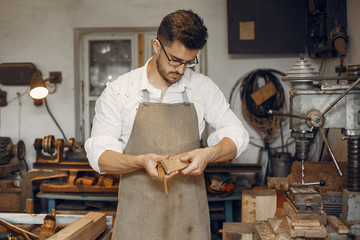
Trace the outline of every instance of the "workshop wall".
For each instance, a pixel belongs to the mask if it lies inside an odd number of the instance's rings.
[[[67,138],[75,137],[75,95],[79,93],[74,91],[74,61],[73,32],[74,28],[97,27],[157,27],[163,16],[176,9],[191,9],[203,17],[209,32],[209,38],[207,48],[207,75],[214,80],[223,91],[228,99],[233,86],[238,79],[249,72],[258,68],[272,68],[286,73],[299,57],[296,55],[229,55],[227,43],[227,8],[225,0],[187,0],[179,1],[157,0],[150,1],[146,0],[129,1],[109,0],[100,1],[92,0],[65,0],[59,1],[37,0],[28,1],[18,0],[0,0],[0,63],[33,62],[46,78],[50,71],[61,71],[63,79],[58,86],[56,93],[48,96],[48,102],[50,109],[64,131]],[[27,151],[26,159],[30,168],[35,160],[34,140],[49,135],[54,135],[56,139],[63,137],[47,112],[44,106],[34,106],[33,101],[28,94],[29,86],[8,86],[0,85],[0,89],[7,92],[8,105],[0,108],[0,136],[9,136],[16,144],[20,139],[25,142]],[[350,46],[349,63],[360,64],[360,37],[357,31],[360,21],[359,17],[356,13],[360,12],[360,3],[356,0],[348,0],[348,26],[351,37]],[[258,148],[249,145],[249,150],[241,156],[240,161],[256,163]],[[243,119],[244,124],[249,131],[253,141],[262,144],[258,136]],[[327,75],[334,75],[335,60],[329,60]],[[236,113],[242,118],[238,102]],[[319,65],[319,60],[312,60],[315,67]],[[289,135],[289,130],[285,129],[285,134]],[[17,98],[19,92],[21,97]]]

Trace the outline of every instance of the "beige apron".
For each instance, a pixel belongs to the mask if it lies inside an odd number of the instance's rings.
[[[114,231],[112,240],[171,240],[175,239],[196,240],[210,240],[210,221],[204,176],[185,176],[179,173],[167,183],[169,194],[166,198],[162,181],[151,180],[144,169],[127,174],[123,174],[119,186],[119,200]],[[198,148],[200,144],[197,115],[193,103],[189,103],[186,92],[183,92],[184,103],[171,104],[157,103],[150,103],[148,90],[144,90],[144,102],[139,104],[132,131],[129,141],[123,153],[134,155],[153,153],[163,155],[168,154],[172,156]]]

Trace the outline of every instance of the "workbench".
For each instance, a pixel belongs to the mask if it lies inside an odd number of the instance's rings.
[[[63,194],[61,193],[45,193],[39,192],[36,196],[36,197],[46,199],[48,199],[48,213],[51,213],[51,209],[56,209],[56,200],[62,200],[83,201],[92,201],[117,202],[118,200],[117,195],[111,194],[103,194],[99,195],[91,194],[82,194],[76,193],[78,194],[70,193]]]
[[[68,193],[64,194],[60,193],[46,193],[38,192],[36,197],[48,200],[48,212],[51,213],[51,209],[56,209],[56,200],[62,200],[85,201],[98,201],[117,202],[118,200],[117,196],[112,194],[103,194],[99,195],[89,194],[80,194]],[[224,202],[224,211],[225,215],[224,220],[227,222],[233,222],[233,201],[241,201],[241,194],[236,194],[225,197],[209,197],[208,202]]]

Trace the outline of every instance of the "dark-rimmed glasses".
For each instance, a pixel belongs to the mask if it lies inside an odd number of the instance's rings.
[[[197,55],[194,60],[186,62],[179,61],[170,59],[161,42],[158,38],[156,38],[159,42],[168,60],[170,65],[177,67],[183,64],[188,68],[189,68],[193,67],[199,63],[197,57]]]

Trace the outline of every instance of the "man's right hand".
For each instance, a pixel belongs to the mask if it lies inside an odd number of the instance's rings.
[[[158,162],[159,164],[161,160],[164,160],[169,158],[169,155],[163,155],[151,154],[141,155],[142,158],[143,166],[149,176],[154,180],[160,180],[157,168]],[[176,173],[171,173],[173,174],[166,175],[165,178],[166,180],[170,180],[172,177],[176,175]]]

